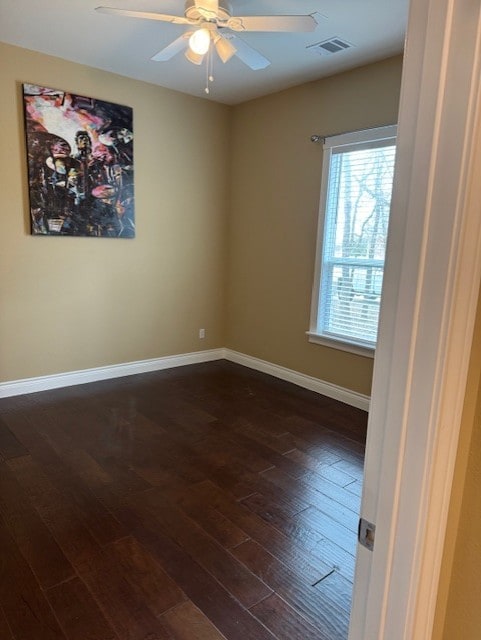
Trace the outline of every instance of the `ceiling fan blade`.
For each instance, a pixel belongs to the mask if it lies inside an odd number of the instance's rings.
[[[315,30],[318,24],[314,17],[310,15],[279,15],[275,16],[246,16],[242,17],[238,16],[232,17],[226,21],[225,26],[235,31],[296,32],[310,32]]]
[[[232,34],[230,34],[228,39],[233,41],[236,50],[236,54],[238,58],[253,70],[259,70],[265,68],[271,64],[269,60],[241,39]]]
[[[150,59],[153,61],[167,61],[169,60],[181,51],[187,46],[188,40],[193,31],[188,31],[190,32],[185,33],[176,39],[156,54]]]
[[[219,34],[218,36],[214,38],[214,43],[218,54],[223,63],[225,63],[229,61],[233,55],[238,51],[231,41],[224,37]]]
[[[219,9],[219,0],[195,0],[195,6],[198,11],[204,18],[208,19],[217,17]]]
[[[185,53],[185,56],[188,60],[194,64],[199,65],[201,65],[204,59],[205,55],[205,54],[201,55],[196,53],[189,48],[188,47]]]
[[[126,10],[109,7],[99,6],[95,10],[101,13],[144,19],[161,21],[184,25],[189,24],[195,24],[197,23],[182,16],[177,16],[153,12],[149,12]]]

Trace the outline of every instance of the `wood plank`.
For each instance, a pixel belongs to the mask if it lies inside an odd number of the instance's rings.
[[[250,450],[254,452],[265,461],[265,469],[258,469],[259,473],[267,469],[275,466],[289,474],[295,477],[302,475],[304,470],[301,465],[285,456],[278,453],[264,444],[254,440],[240,431],[232,431],[226,435],[227,439],[233,443],[237,447],[242,447]]]
[[[212,507],[208,501],[200,501],[199,498],[190,496],[189,491],[184,488],[181,492],[165,492],[167,496],[173,495],[177,505],[205,531],[220,544],[227,549],[235,547],[249,539],[249,536],[221,513]]]
[[[323,460],[319,460],[318,458],[298,449],[299,448],[295,448],[285,454],[287,458],[295,462],[300,466],[311,471],[318,472],[320,468],[326,464]]]
[[[334,402],[330,408],[330,411],[323,415],[322,420],[323,425],[336,431],[336,433],[343,434],[348,438],[352,438],[358,441],[359,443],[364,444],[367,432],[367,412],[358,408],[340,403]]]
[[[12,632],[9,626],[2,608],[0,605],[0,637],[3,640],[14,640],[13,637]]]
[[[350,612],[353,593],[353,584],[336,571],[332,573],[314,587],[320,592],[328,596],[330,600],[337,603],[338,607],[346,612],[348,616]]]
[[[137,497],[128,504],[134,512],[138,512],[143,515],[148,514],[150,520],[154,522],[160,531],[173,540],[219,581],[219,583],[247,608],[268,596],[272,592],[265,585],[209,536],[192,520],[156,490],[152,490]]]
[[[170,424],[171,428],[164,427],[166,441],[170,441],[170,446],[174,446],[172,442],[176,443],[177,447],[189,452],[189,456],[193,456],[192,465],[208,475],[214,469],[224,467],[228,465],[240,465],[248,471],[255,473],[271,468],[271,463],[250,448],[237,444],[232,443],[227,436],[228,427],[217,420],[212,419],[208,422],[203,422],[199,428],[198,421],[187,421],[183,415],[175,415]],[[157,412],[150,406],[145,410],[151,419],[155,421]],[[162,415],[160,423],[165,424],[166,418]],[[205,478],[192,478],[191,481],[198,481]]]
[[[362,498],[362,482],[356,481],[355,481],[343,487],[346,489],[346,490],[359,498]]]
[[[148,518],[144,518],[130,508],[125,508],[118,513],[122,521],[133,530],[135,535],[144,546],[156,557],[167,572],[177,583],[191,600],[229,640],[273,640],[274,636],[262,625],[243,607],[204,569],[189,555],[159,530],[158,526]]]
[[[179,605],[163,615],[162,620],[175,640],[226,640],[226,638],[194,604],[190,601]]]
[[[259,475],[251,485],[256,489],[256,493],[262,494],[268,501],[277,506],[288,516],[293,516],[309,507],[311,503],[301,492],[291,489],[292,477],[287,475],[283,472],[279,472],[284,476],[285,481],[281,487],[272,483],[265,473]],[[269,471],[275,472],[275,467]]]
[[[348,631],[349,617],[345,610],[339,606],[338,600],[331,599],[327,593],[319,591],[301,581],[297,575],[252,539],[233,550],[233,553],[273,589],[276,593],[293,607],[303,617],[323,635],[330,640],[346,640]]]
[[[64,581],[74,576],[74,570],[70,564],[47,528],[29,501],[25,493],[5,463],[0,463],[0,514],[19,549],[43,588],[47,588]]]
[[[308,583],[314,583],[332,571],[332,566],[318,559],[314,565],[313,558],[296,544],[287,536],[264,521],[241,504],[233,502],[217,487],[208,481],[191,488],[192,495],[198,495],[200,499],[207,500],[218,510],[231,520],[247,534],[293,570]],[[314,542],[318,542],[318,535]]]
[[[2,521],[0,519],[0,603],[13,636],[17,640],[66,640],[40,587],[28,565],[22,556]]]
[[[68,640],[119,640],[119,637],[105,618],[83,583],[77,577],[62,584],[52,588],[45,593],[61,625]]]
[[[0,455],[4,460],[28,454],[27,449],[22,445],[8,427],[4,420],[0,416]]]
[[[333,464],[333,467],[337,467],[344,471],[353,477],[358,481],[362,482],[363,476],[363,466],[362,462],[358,461],[354,461],[351,459],[347,459],[343,458]]]
[[[138,593],[138,589],[132,587],[124,568],[120,566],[117,560],[107,547],[94,555],[85,557],[76,566],[77,572],[97,602],[103,614],[117,634],[123,640],[143,640],[147,638],[151,640],[169,640],[169,635],[159,620],[148,607],[146,602]]]
[[[186,596],[179,587],[168,575],[154,558],[141,544],[138,540],[130,536],[119,541],[112,543],[109,548],[113,558],[120,566],[124,575],[141,600],[146,603],[150,610],[157,616],[161,614],[186,600]]]
[[[291,514],[289,508],[283,508],[282,500],[280,498],[278,501],[274,502],[266,498],[266,496],[260,493],[256,493],[241,501],[249,510],[258,515],[264,520],[269,523],[280,528],[285,522],[290,520]]]
[[[133,472],[131,456],[137,451],[137,428],[143,436],[151,437],[152,429],[146,429],[142,417],[136,413],[134,424],[124,423],[113,411],[102,416],[103,411],[97,406],[98,401],[95,397],[88,402],[75,403],[74,410],[71,406],[53,414],[43,411],[48,417],[37,427],[52,444],[54,448],[62,447],[66,450],[84,450],[102,471],[119,494],[147,490],[150,486]],[[150,439],[145,448],[147,454],[150,450]]]
[[[10,459],[8,463],[18,481],[28,494],[29,500],[67,558],[74,567],[86,557],[92,557],[98,552],[99,545],[85,525],[81,517],[62,493],[55,488],[37,464],[28,455],[21,458]]]
[[[85,450],[109,479],[115,491],[120,495],[145,490],[150,488],[148,483],[136,474],[133,468],[133,456],[137,451],[150,453],[151,437],[155,426],[147,423],[140,414],[136,415],[134,424],[117,426],[114,416],[102,417],[97,398],[93,398],[89,403],[84,402],[76,408],[74,416],[71,409],[65,412],[66,416],[60,416],[61,428],[74,448]],[[147,441],[144,448],[137,441],[137,429]],[[51,434],[52,422],[60,419],[56,413],[52,418],[48,427]],[[54,436],[57,442],[60,436],[57,429]]]
[[[296,521],[307,526],[312,529],[318,532],[322,538],[330,540],[349,553],[355,556],[357,543],[357,537],[356,532],[347,528],[316,508],[313,508],[301,513],[296,516]]]
[[[363,459],[365,448],[365,439],[362,435],[359,439],[353,440],[338,432],[334,426],[330,428],[323,426],[322,422],[316,422],[304,417],[301,415],[292,415],[285,419],[285,424],[288,431],[294,435],[314,444],[319,444],[321,441],[333,451],[337,452],[340,458],[351,458],[360,461]],[[321,415],[320,420],[324,421]]]
[[[62,419],[49,414],[47,419],[36,426],[50,446],[67,466],[75,473],[79,482],[93,494],[109,511],[116,508],[124,495],[133,491],[141,491],[149,489],[151,485],[136,474],[132,475],[131,470],[126,473],[123,469],[119,470],[110,469],[110,474],[86,451],[77,445],[74,433],[83,431],[81,424],[73,423],[79,428],[67,430],[61,425]],[[108,542],[114,539],[118,539],[128,532],[118,530],[118,524],[109,534],[109,530],[103,532],[103,537]],[[63,418],[67,423],[67,417]]]
[[[279,401],[282,406],[291,406],[291,416],[297,420],[308,421],[316,424],[324,428],[333,430],[343,437],[364,445],[367,431],[367,412],[331,399],[326,398],[324,402],[319,402],[319,396],[311,391],[303,394],[298,392],[297,397],[292,397],[293,394],[287,394]]]
[[[275,527],[294,545],[309,558],[309,565],[334,568],[338,571],[345,577],[352,582],[354,579],[355,557],[352,553],[345,550],[340,546],[331,540],[324,538],[320,532],[306,523],[299,522],[297,516],[287,520],[278,520]],[[357,537],[355,533],[351,531],[352,539],[355,541]],[[292,566],[288,560],[283,560],[290,566]],[[275,553],[273,554],[279,557],[279,554]],[[314,578],[311,583],[315,582]],[[268,549],[272,551],[268,545]]]
[[[327,635],[311,624],[294,608],[276,594],[274,594],[251,608],[251,612],[275,635],[278,640],[331,640],[331,637]]]
[[[327,539],[323,539],[313,545],[311,552],[314,557],[319,558],[322,562],[334,567],[336,571],[353,584],[355,572],[355,557],[343,549],[334,542]]]
[[[314,506],[312,505],[305,510],[294,515],[292,519],[297,522],[304,522],[311,527],[311,518],[313,523],[317,522],[322,516],[322,514],[350,531],[357,537],[358,527],[359,515],[335,501],[326,496]]]
[[[237,401],[237,399],[216,407],[212,412],[221,423],[235,428],[242,424],[248,423],[254,427],[258,427],[264,432],[276,436],[284,436],[289,432],[282,419],[272,411],[272,407],[268,410],[254,405],[251,398],[243,398]]]
[[[274,451],[282,455],[284,455],[292,451],[296,446],[293,438],[291,434],[287,433],[275,436],[257,427],[253,426],[247,422],[235,428],[253,440],[262,444],[270,448]]]
[[[333,465],[327,466],[322,466],[316,471],[320,476],[330,481],[340,487],[344,488],[351,483],[356,480],[356,478],[344,471],[337,467]]]
[[[266,456],[261,455],[258,451],[246,446],[233,442],[223,425],[217,424],[217,433],[211,434],[198,441],[193,445],[193,449],[201,458],[205,462],[215,467],[221,467],[232,464],[239,464],[252,473],[258,473],[266,470],[272,467],[272,464]]]
[[[300,452],[297,454],[293,451],[294,458],[298,454],[300,459],[303,453],[316,463],[323,465],[332,465],[342,460],[339,449],[331,444],[326,436],[326,432],[321,430],[311,442],[307,441],[294,434],[289,434],[295,446],[295,451]],[[305,463],[304,466],[309,467]]]
[[[241,500],[246,498],[257,491],[257,485],[258,477],[247,472],[241,465],[234,463],[230,463],[229,465],[211,470],[206,480],[210,479],[213,482],[236,499]]]
[[[68,467],[47,442],[43,436],[34,429],[32,421],[18,416],[13,417],[9,416],[7,422],[17,436],[28,448],[32,457],[53,486],[55,486],[65,499],[70,501],[73,508],[82,515],[86,525],[94,537],[102,544],[124,537],[127,533],[120,524],[99,500],[73,475]],[[14,463],[15,459],[8,462]]]
[[[358,514],[360,507],[360,500],[358,497],[317,474],[311,472],[307,472],[303,474],[302,478],[289,478],[280,469],[274,468],[263,473],[263,477],[281,490],[288,491],[297,496],[305,502],[307,507],[311,505],[320,506],[326,496],[328,500],[333,500],[341,505]]]

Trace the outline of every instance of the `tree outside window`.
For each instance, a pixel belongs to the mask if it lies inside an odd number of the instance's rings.
[[[394,127],[386,127],[379,130],[344,136],[341,144],[326,143],[325,152],[321,212],[323,227],[322,239],[319,251],[317,280],[319,284],[311,334],[372,348],[376,344],[393,179],[395,151]],[[361,140],[355,141],[356,135],[360,135]],[[374,139],[366,139],[368,133]]]

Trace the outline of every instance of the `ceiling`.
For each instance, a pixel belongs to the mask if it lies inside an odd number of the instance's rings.
[[[191,64],[181,53],[167,62],[152,62],[150,58],[186,30],[185,26],[97,13],[94,8],[100,4],[116,8],[184,15],[184,0],[0,0],[0,41],[30,49],[226,104],[236,104],[308,81],[314,80],[402,52],[407,20],[408,0],[231,0],[232,15],[315,14],[318,25],[314,32],[298,34],[284,33],[242,33],[241,37],[271,61],[271,65],[264,70],[252,71],[235,57],[224,64],[217,58],[214,63],[214,79],[208,97],[204,92],[206,81],[206,68]],[[330,55],[320,55],[312,45],[337,36],[350,44],[351,48]],[[33,79],[21,78],[27,82]]]

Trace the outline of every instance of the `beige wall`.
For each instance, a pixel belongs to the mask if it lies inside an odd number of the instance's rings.
[[[228,178],[228,140],[231,111],[226,107],[143,83],[0,43],[0,119],[3,138],[0,147],[0,382],[224,346],[223,326],[225,238]],[[136,216],[137,236],[133,240],[59,237],[31,237],[29,231],[21,89],[22,81],[43,85],[132,106],[134,111]],[[199,342],[198,328],[206,328],[207,338]]]
[[[370,393],[372,360],[308,343],[305,336],[308,323],[321,167],[321,147],[310,142],[312,132],[329,133],[396,122],[402,59],[395,58],[231,108],[0,43],[0,121],[4,123],[0,153],[2,232],[0,239],[0,382],[226,346],[363,393]],[[130,240],[30,236],[21,93],[21,82],[41,84],[132,106],[134,110],[136,215],[137,237]],[[230,192],[232,196],[229,233],[226,238]],[[198,328],[207,330],[207,339],[198,341]]]
[[[315,133],[328,134],[395,123],[397,117],[402,59],[397,57],[243,104],[234,109],[232,151],[232,203],[229,236],[229,280],[227,314],[227,347],[365,394],[370,393],[373,360],[307,342],[305,333],[308,329],[320,188],[322,153],[321,145],[311,143],[310,136]]]
[[[434,629],[433,640],[479,640],[481,636],[481,609],[480,604],[481,582],[481,510],[480,505],[481,467],[481,302],[478,302],[477,322],[475,328],[466,395],[451,498],[448,529],[446,538]]]

